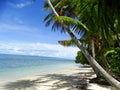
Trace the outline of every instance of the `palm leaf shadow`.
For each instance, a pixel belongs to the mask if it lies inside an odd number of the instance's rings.
[[[75,88],[80,85],[81,86],[83,82],[84,84],[83,77],[80,76],[80,73],[78,73],[74,75],[57,74],[49,74],[45,75],[42,77],[38,78],[34,80],[19,80],[15,82],[11,82],[7,83],[4,87],[5,90],[38,90],[38,87],[36,86],[39,86],[39,90],[40,90],[41,85],[42,86],[46,86],[52,88],[48,90],[57,90],[61,89],[70,90],[76,90]],[[45,83],[47,83],[52,81],[56,80],[56,82],[53,82],[55,83],[49,85]],[[87,84],[85,83],[86,86],[84,87],[87,87]],[[43,80],[44,79],[46,80]]]
[[[19,80],[15,82],[11,82],[5,85],[4,88],[4,89],[11,90],[28,90],[26,89],[31,90],[38,90],[35,88],[38,82],[38,80]]]

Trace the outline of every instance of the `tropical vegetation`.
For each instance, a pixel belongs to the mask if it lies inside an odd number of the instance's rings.
[[[78,56],[75,58],[81,60],[80,62],[84,64],[85,63],[89,63],[93,68],[96,74],[104,77],[108,82],[119,90],[120,90],[120,82],[115,79],[116,77],[113,78],[112,76],[116,76],[119,77],[120,71],[120,65],[119,67],[120,60],[119,55],[120,57],[120,25],[120,14],[119,16],[120,10],[120,1],[112,0],[51,0],[47,0],[47,4],[46,2],[43,9],[50,10],[50,13],[46,16],[44,20],[46,24],[48,27],[51,23],[52,25],[52,29],[55,30],[59,30],[62,32],[68,33],[70,35],[71,39],[72,40],[59,41],[59,43],[65,46],[76,45],[81,51],[78,52]],[[77,37],[74,35],[78,34],[78,36]]]

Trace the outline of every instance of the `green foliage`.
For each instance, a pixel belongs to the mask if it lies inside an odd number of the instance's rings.
[[[46,24],[46,26],[48,26],[52,24],[52,28],[54,31],[57,30],[61,30],[61,32],[65,32],[64,28],[60,23],[61,21],[65,23],[64,24],[71,28],[72,32],[75,33],[83,37],[82,38],[80,37],[77,38],[81,40],[80,41],[85,48],[90,49],[89,52],[90,53],[92,52],[91,45],[91,40],[93,40],[95,44],[94,46],[95,50],[95,57],[97,61],[99,64],[104,66],[107,65],[104,61],[103,57],[106,58],[107,58],[111,71],[118,73],[120,72],[120,57],[119,59],[120,53],[118,52],[120,52],[119,48],[115,48],[117,45],[118,47],[120,46],[119,41],[120,43],[120,14],[119,16],[120,10],[120,1],[118,0],[116,3],[116,0],[51,0],[52,3],[55,9],[59,15],[59,17],[56,17],[52,11],[48,14],[44,20]],[[75,62],[77,63],[88,64],[88,63],[83,54],[79,51],[76,57],[76,58]],[[74,45],[74,41],[72,40],[66,40],[62,41],[59,41],[59,43],[65,46],[69,46]],[[50,10],[49,6],[46,4],[45,3],[44,7],[46,10]],[[109,48],[105,53],[104,52],[106,48]],[[112,47],[114,49],[109,49]],[[81,34],[82,31],[82,36]]]
[[[120,75],[120,48],[118,47],[119,48],[114,48],[107,50],[105,54],[108,60],[108,61],[110,68],[111,71]]]
[[[68,25],[72,24],[70,25],[76,25],[80,27],[78,28],[80,28],[86,31],[86,30],[89,31],[89,30],[86,26],[86,25],[81,22],[70,17],[64,16],[58,16],[54,18],[56,22],[57,21],[62,21],[66,24]]]
[[[89,64],[87,60],[84,56],[82,52],[80,51],[78,51],[77,54],[75,62],[78,63],[85,64]]]

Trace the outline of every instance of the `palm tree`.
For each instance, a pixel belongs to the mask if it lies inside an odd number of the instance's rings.
[[[120,46],[120,33],[119,29],[120,29],[119,25],[118,25],[120,18],[118,15],[119,11],[120,13],[119,8],[120,2],[117,2],[117,5],[116,2],[117,1],[112,1],[112,3],[111,2],[106,3],[106,2],[107,1],[98,1],[94,0],[93,3],[94,4],[89,4],[92,1],[88,0],[81,0],[83,2],[81,3],[80,4],[78,9],[77,10],[79,11],[73,12],[78,14],[74,14],[78,17],[77,19],[82,22],[89,28],[90,32],[85,32],[84,38],[87,43],[88,43],[89,40],[89,44],[87,45],[91,46],[92,55],[95,59],[96,54],[95,56],[96,46],[97,48],[97,54],[98,52],[101,59],[102,64],[101,64],[103,68],[109,72],[111,74],[112,74],[109,69],[110,69],[109,66],[110,66],[105,56],[104,57],[104,52],[106,48],[110,48],[113,47],[114,43],[117,43],[118,46]],[[67,45],[67,44],[69,45],[72,43],[68,41],[63,42],[63,41],[60,43]],[[74,30],[75,32],[79,34],[80,30],[81,29]],[[65,21],[66,20],[62,17],[59,17],[59,20],[61,20],[61,19]],[[108,10],[108,8],[111,8],[111,10]],[[106,6],[105,8],[104,4],[105,3]],[[115,5],[112,5],[113,2]],[[88,5],[90,6],[88,9]],[[71,21],[69,20],[67,19],[67,21]],[[88,2],[87,3],[83,3],[86,2]],[[100,4],[102,3],[103,5]],[[86,8],[84,7],[87,6]],[[75,6],[77,6],[76,4]],[[79,26],[78,28],[80,28]],[[75,3],[75,0],[74,1]],[[73,4],[73,1],[72,2]],[[109,12],[106,12],[107,11]],[[72,41],[73,43],[73,40]]]
[[[96,26],[91,26],[94,25],[95,25],[96,22],[91,19],[93,15],[88,14],[90,13],[90,11],[88,7],[86,8],[84,7],[90,3],[88,1],[87,4],[85,0],[85,4],[83,3],[79,3],[81,4],[77,5],[79,2],[79,0],[70,0],[72,1],[62,0],[60,1],[59,0],[57,1],[58,5],[57,3],[55,6],[55,8],[58,8],[56,10],[61,17],[62,18],[66,18],[62,16],[64,15],[65,16],[74,17],[72,18],[76,17],[79,21],[82,20],[85,20],[81,22],[83,22],[89,27],[90,31],[90,33],[89,31],[86,39],[91,38],[91,40],[90,40],[92,44],[91,43],[92,47],[92,52],[95,58],[94,48],[94,44],[95,38],[93,37],[97,37],[96,40],[96,44],[99,48],[99,50],[101,53],[102,60],[103,64],[102,64],[104,67],[105,68],[108,70],[108,65],[106,60],[103,54],[103,49],[101,48],[102,46],[100,39],[100,36],[95,32],[99,32],[95,30],[99,29],[98,28],[96,24]],[[85,29],[86,30],[85,26],[84,26],[81,24],[77,25],[79,24],[76,24],[72,27],[74,28],[73,31],[78,34],[80,34],[83,29],[86,33]],[[65,27],[63,27],[59,24],[59,20],[55,21],[57,22],[53,22],[57,24],[53,24],[53,27],[54,31],[57,26],[57,30],[59,26],[60,27],[61,27],[63,32],[64,28]],[[49,25],[47,24],[50,23],[51,20],[54,20],[52,19],[49,20],[47,15],[47,18],[44,19],[48,22],[45,24]],[[79,11],[80,11],[84,14],[82,15],[81,13],[79,14],[78,15]],[[82,25],[83,27],[80,31],[79,27],[80,25],[80,29]],[[78,9],[79,6],[81,6],[80,8],[82,9]],[[48,15],[51,16],[53,19],[53,16],[52,15]],[[72,6],[70,3],[72,2]],[[58,20],[60,18],[60,17],[59,16]],[[60,2],[58,4],[58,1]],[[63,13],[61,14],[59,14],[59,13]],[[65,19],[68,20],[68,19],[69,18]],[[64,12],[63,10],[64,8]],[[80,20],[78,19],[80,18]],[[102,33],[101,35],[103,35]]]
[[[81,43],[82,41],[82,46],[87,49],[90,54],[91,52],[92,57],[95,59],[97,57],[97,60],[99,55],[98,52],[95,52],[95,47],[96,49],[95,43],[96,43],[94,39],[95,38],[90,38],[84,39],[80,38],[82,39],[78,39]],[[58,41],[61,45],[69,47],[67,46],[76,46],[75,42],[73,41],[75,40],[61,40],[63,41]],[[93,67],[93,69],[96,74],[97,78],[100,78],[101,76],[97,69]],[[104,66],[103,65],[105,64],[103,64],[100,62],[99,61],[100,65]],[[96,55],[95,53],[97,53],[97,56]],[[103,67],[103,68],[104,68],[105,67]]]
[[[69,14],[71,13],[68,7],[72,7],[72,16],[77,17],[74,19],[77,19],[86,25],[89,29],[90,30],[84,33],[88,35],[84,35],[86,39],[90,39],[92,47],[94,47],[94,45],[95,43],[98,48],[98,50],[100,54],[103,67],[108,71],[109,71],[108,63],[103,53],[105,48],[111,47],[111,46],[113,42],[113,32],[117,39],[118,37],[117,42],[120,42],[119,40],[118,33],[114,33],[116,32],[120,29],[118,24],[119,20],[118,15],[116,17],[116,13],[115,16],[113,11],[112,14],[110,9],[110,13],[106,6],[103,4],[107,2],[106,1],[96,0],[70,0],[67,4],[65,3],[69,0],[63,0],[61,6],[59,6],[59,8],[66,7],[64,13],[66,10]],[[77,23],[76,25],[75,23],[74,30],[72,30],[78,34],[81,32],[80,26],[79,28]],[[69,21],[71,24],[73,21],[72,19],[71,23],[69,17],[65,19],[66,18],[62,16],[58,18],[59,20],[64,19],[64,22],[66,21],[68,23],[67,21]],[[95,57],[94,49],[95,48],[92,48],[92,52]],[[117,9],[113,7],[113,9],[112,11],[116,10]],[[58,13],[59,13],[57,9],[56,9]],[[116,28],[115,26],[117,26],[117,30]],[[72,4],[72,5],[70,4],[71,2]],[[106,10],[108,11],[107,13]],[[112,2],[114,2],[113,0]],[[61,3],[60,1],[59,3]],[[91,3],[92,1],[92,5]],[[113,17],[114,15],[114,19]],[[58,20],[57,21],[58,23]],[[103,43],[104,42],[106,43]]]
[[[99,16],[103,16],[98,12],[102,11],[106,12],[103,10],[101,10],[105,8],[101,7],[101,1],[91,0],[92,1],[88,0],[84,1],[85,0],[80,0],[83,3],[78,4],[79,2],[79,0],[70,0],[71,1],[65,0],[60,0],[62,1],[57,0],[57,5],[54,6],[56,7],[54,8],[59,7],[56,9],[58,13],[63,13],[58,15],[62,16],[60,15],[64,16],[63,15],[71,17],[75,17],[76,16],[79,21],[79,17],[80,17],[80,21],[86,24],[87,26],[90,30],[90,32],[88,32],[87,39],[90,38],[91,38],[92,47],[93,47],[95,42],[96,42],[96,44],[99,50],[102,62],[103,62],[102,64],[107,71],[108,69],[108,64],[106,59],[103,54],[104,50],[104,48],[109,46],[112,39],[113,38],[109,38],[113,35],[109,35],[112,33],[109,34],[110,30],[108,29],[110,27],[109,23],[104,22],[104,23],[104,25],[100,24],[103,23],[101,20],[104,21],[110,20],[109,19],[108,17],[107,20],[104,20],[104,17],[101,17],[99,20]],[[75,29],[74,31],[79,34],[80,30],[79,29]],[[89,7],[93,7],[89,9],[88,7],[86,8],[86,4],[90,6]],[[92,51],[95,57],[94,48],[92,48],[92,50]],[[79,25],[77,24],[76,23],[75,28]],[[93,4],[89,4],[89,3],[93,2]],[[80,10],[80,12],[83,12],[79,14],[78,14]],[[60,21],[56,21],[57,23],[58,24],[59,22]],[[107,43],[101,43],[105,41]],[[78,7],[81,6],[80,8],[75,8]],[[91,14],[92,12],[96,12],[92,14]],[[61,17],[62,19],[63,21],[63,17]],[[52,1],[56,2],[54,0]],[[73,2],[72,3],[72,4],[69,3]],[[66,21],[68,19],[67,17]],[[99,22],[98,23],[98,24],[95,23]],[[60,25],[60,24],[58,25],[59,27]],[[98,9],[95,8],[97,7]],[[92,19],[95,18],[97,19]],[[63,28],[62,25],[61,27]],[[107,29],[102,29],[105,28]],[[63,10],[64,8],[64,12]],[[66,13],[67,11],[67,15]],[[107,15],[106,13],[105,15]],[[108,28],[106,28],[107,26]],[[70,8],[71,7],[73,8]]]
[[[62,21],[64,20],[62,20],[58,23],[62,24],[60,25],[65,28],[65,30],[70,36],[74,41],[77,46],[82,52],[87,59],[91,65],[92,67],[96,67],[96,68],[103,76],[108,82],[119,90],[120,90],[120,82],[119,82],[107,73],[96,61],[88,52],[81,44],[81,43],[71,31],[67,25]],[[59,17],[59,15],[54,8],[51,3],[50,0],[47,0],[47,2],[55,15],[58,17]]]

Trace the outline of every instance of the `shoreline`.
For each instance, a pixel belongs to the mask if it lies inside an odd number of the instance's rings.
[[[91,79],[95,77],[95,73],[94,75],[93,71],[91,67],[82,67],[75,65],[77,66],[63,68],[62,70],[52,71],[41,74],[27,76],[19,79],[20,80],[15,80],[1,84],[0,85],[0,90],[15,90],[21,88],[21,89],[24,88],[26,90],[79,90],[75,87],[77,87],[78,84],[79,86],[80,80],[80,79],[84,77],[85,76],[88,81],[89,82],[89,79]],[[88,83],[88,88],[88,89],[93,90],[111,90],[110,87],[106,87],[98,85],[93,83]]]

